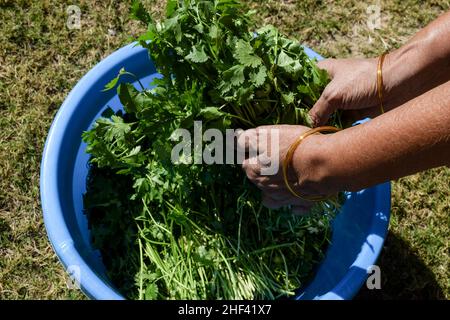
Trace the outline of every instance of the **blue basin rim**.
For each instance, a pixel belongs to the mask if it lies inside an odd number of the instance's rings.
[[[49,240],[60,261],[73,277],[80,280],[79,287],[89,298],[114,300],[124,298],[94,264],[89,248],[80,235],[80,225],[77,219],[82,212],[76,212],[72,203],[73,187],[73,171],[77,150],[82,147],[80,133],[87,129],[92,122],[93,118],[88,123],[75,123],[80,116],[79,107],[92,96],[101,96],[104,102],[114,97],[115,92],[101,93],[102,87],[127,63],[146,60],[151,65],[146,49],[134,44],[130,44],[113,53],[98,64],[85,75],[72,90],[58,111],[52,124],[45,145],[41,163],[40,182],[40,192],[45,226]],[[319,267],[315,277],[311,283],[298,293],[297,299],[352,299],[367,279],[367,268],[375,264],[386,236],[390,215],[390,183],[385,183],[362,191],[348,194],[348,200],[342,212],[333,223],[333,239],[324,261]],[[136,70],[130,70],[142,78],[148,75],[149,70],[136,66]],[[306,46],[305,53],[321,61],[322,57]],[[88,111],[90,116],[94,117],[101,109]],[[342,260],[335,252],[341,253]],[[104,107],[103,103],[95,107]],[[71,140],[75,145],[70,145]]]

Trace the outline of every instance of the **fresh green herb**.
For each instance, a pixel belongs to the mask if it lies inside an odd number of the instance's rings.
[[[155,80],[151,89],[136,90],[132,83],[119,83],[119,77],[127,73],[124,69],[104,89],[116,87],[124,112],[114,113],[110,109],[82,136],[91,155],[91,169],[85,203],[92,231],[94,246],[101,250],[110,278],[129,298],[150,299],[250,299],[289,296],[309,278],[314,267],[320,260],[330,235],[329,222],[338,210],[342,199],[335,199],[317,204],[308,218],[293,216],[288,208],[274,211],[261,207],[259,190],[248,182],[239,166],[219,165],[172,164],[173,132],[180,128],[193,131],[195,120],[203,120],[203,129],[248,128],[266,124],[309,124],[308,110],[317,99],[328,81],[327,74],[316,67],[296,41],[288,39],[270,25],[254,32],[251,14],[243,12],[239,2],[232,0],[170,0],[167,6],[167,18],[157,22],[138,1],[133,2],[131,15],[149,26],[147,32],[138,39],[140,45],[146,47],[162,78]],[[334,125],[340,124],[336,115]]]

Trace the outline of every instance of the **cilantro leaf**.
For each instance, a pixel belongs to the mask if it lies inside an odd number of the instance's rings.
[[[258,71],[250,73],[250,80],[257,88],[261,86],[265,83],[267,76],[267,68],[263,65],[259,67]]]
[[[245,66],[255,68],[261,65],[262,63],[262,59],[254,54],[253,48],[252,47],[249,42],[245,41],[241,39],[237,41],[235,49],[234,56],[238,61],[241,64]]]
[[[152,22],[151,16],[150,16],[141,2],[142,1],[137,0],[133,0],[132,5],[131,3],[130,15],[132,19],[138,20],[146,24],[148,24]]]
[[[203,63],[207,61],[208,61],[208,55],[205,53],[204,48],[203,46],[197,46],[193,47],[191,52],[185,57],[186,60],[191,61],[195,63]]]
[[[242,65],[235,65],[227,70],[222,74],[223,78],[223,82],[222,83],[223,87],[231,89],[232,86],[238,86],[244,83],[245,79],[244,73],[245,67]]]

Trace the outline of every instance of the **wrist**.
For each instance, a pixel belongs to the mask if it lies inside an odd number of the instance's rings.
[[[416,55],[417,55],[416,43],[408,44],[386,55],[383,67],[384,89],[383,87],[385,103],[390,104],[397,104],[397,100],[404,100],[403,96],[405,93],[405,85],[409,84],[415,73],[415,69],[418,68]]]
[[[425,38],[412,41],[398,49],[386,55],[383,67],[384,91],[385,104],[395,107],[400,105],[411,99],[416,97],[429,89],[428,87],[432,84],[440,77],[437,75],[446,69],[438,66],[438,59],[433,58],[430,53],[433,47],[433,39],[429,38]]]
[[[329,154],[329,141],[333,134],[328,135],[324,134],[315,134],[306,138],[299,146],[294,153],[292,162],[293,168],[296,174],[301,191],[306,194],[319,194],[326,195],[335,193],[341,190],[339,185],[334,181],[332,174],[333,171],[331,158]]]

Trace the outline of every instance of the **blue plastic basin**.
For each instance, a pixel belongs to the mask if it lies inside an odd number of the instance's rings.
[[[85,191],[89,157],[85,152],[85,145],[81,140],[81,133],[88,129],[105,108],[109,106],[116,110],[120,108],[120,103],[114,91],[101,92],[104,86],[115,76],[122,67],[138,76],[145,85],[149,84],[152,78],[158,76],[146,50],[131,44],[117,51],[99,63],[83,77],[71,92],[59,110],[53,122],[46,142],[41,165],[40,189],[44,220],[50,242],[63,265],[78,279],[81,289],[88,297],[96,299],[124,299],[108,280],[99,252],[93,249],[90,243],[90,233],[83,210],[82,196]],[[342,211],[333,222],[333,237],[324,260],[318,269],[314,279],[308,286],[302,289],[296,299],[351,299],[359,290],[366,280],[368,268],[374,264],[382,248],[390,217],[390,184],[386,183],[358,192],[348,194],[348,199]],[[309,56],[323,59],[308,48],[304,48]]]

